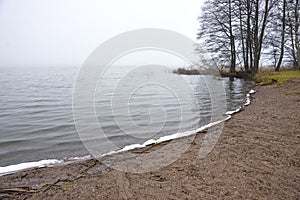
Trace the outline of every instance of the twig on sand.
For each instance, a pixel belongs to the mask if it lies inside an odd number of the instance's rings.
[[[0,193],[35,193],[39,191],[37,190],[36,190],[29,188],[0,188]]]
[[[48,190],[53,186],[60,182],[61,181],[59,178],[58,180],[51,184],[46,187],[42,192],[46,192]]]

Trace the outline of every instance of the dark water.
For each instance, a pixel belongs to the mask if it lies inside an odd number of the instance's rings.
[[[89,153],[81,142],[76,130],[73,118],[72,105],[72,94],[78,68],[0,68],[0,167],[24,162],[55,158],[60,159],[88,155]],[[111,142],[112,140],[117,149],[134,143],[141,143],[152,138],[157,138],[180,131],[197,129],[210,121],[211,104],[209,92],[205,85],[201,76],[182,76],[190,86],[192,93],[192,97],[179,102],[175,95],[166,88],[154,84],[141,87],[137,89],[128,101],[128,108],[130,115],[130,120],[140,127],[146,126],[159,127],[163,121],[163,126],[158,130],[144,132],[128,123],[128,117],[122,117],[122,113],[117,112],[123,108],[118,103],[124,95],[119,93],[115,93],[115,104],[112,112],[110,101],[112,88],[122,73],[112,73],[99,83],[95,96],[96,115],[103,130]],[[232,82],[227,79],[222,79],[227,95],[227,110],[234,110],[243,104],[246,94],[249,89],[248,84],[242,80],[236,80]],[[168,71],[164,71],[169,77],[178,76]],[[121,91],[126,91],[127,84],[121,84]],[[138,81],[138,76],[131,77],[132,82]],[[132,134],[124,134],[124,128],[128,132]],[[117,116],[118,124],[114,121]],[[108,152],[116,149],[107,149]],[[183,125],[178,128],[178,124]]]

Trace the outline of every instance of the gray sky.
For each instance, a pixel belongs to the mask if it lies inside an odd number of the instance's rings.
[[[172,30],[185,35],[195,40],[198,27],[197,18],[201,10],[202,0],[134,0],[0,0],[0,67],[19,66],[64,66],[81,65],[91,52],[104,41],[117,34],[139,28],[160,28]]]

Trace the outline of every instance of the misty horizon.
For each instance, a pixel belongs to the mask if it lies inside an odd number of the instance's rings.
[[[167,1],[161,2],[157,1],[147,2],[142,2],[134,0],[124,2],[116,1],[109,2],[97,1],[63,1],[50,1],[46,0],[42,1],[31,0],[27,1],[7,0],[2,0],[0,3],[0,23],[1,27],[0,34],[0,67],[49,67],[53,66],[64,67],[78,67],[82,65],[89,54],[103,42],[112,37],[127,31],[143,28],[155,28],[168,29],[182,34],[196,41],[196,34],[198,27],[198,22],[197,18],[200,14],[202,1],[187,4],[183,2],[175,1]]]

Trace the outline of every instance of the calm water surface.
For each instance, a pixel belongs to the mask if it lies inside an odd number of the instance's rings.
[[[55,158],[60,159],[88,155],[89,153],[84,147],[77,133],[73,118],[72,107],[72,97],[74,81],[76,80],[77,68],[0,68],[0,167],[24,162]],[[157,138],[174,133],[180,130],[194,130],[206,124],[210,121],[211,102],[209,93],[201,76],[182,76],[188,83],[193,93],[192,97],[180,103],[174,94],[167,89],[154,84],[138,88],[128,101],[128,108],[130,115],[130,120],[140,127],[146,126],[153,122],[159,125],[160,121],[165,121],[164,126],[157,132],[142,133],[129,123],[127,118],[123,118],[112,111],[110,101],[112,96],[110,91],[123,75],[122,71],[111,73],[100,82],[95,94],[95,102],[96,112],[99,122],[107,137],[119,148],[135,143],[141,143],[152,138]],[[236,80],[232,82],[227,79],[223,79],[227,97],[227,110],[233,110],[244,104],[246,92],[250,89],[244,80]],[[116,104],[114,109],[118,110],[118,93],[115,97]],[[178,76],[168,71],[164,71],[169,77]],[[134,135],[125,134],[120,125]],[[121,86],[122,91],[126,91],[126,83]],[[117,125],[114,120],[116,116],[120,119]],[[131,79],[134,83],[139,76],[135,76]],[[155,122],[151,121],[151,117],[159,120]],[[117,149],[107,149],[108,152]],[[166,115],[161,115],[162,110]],[[177,126],[182,123],[182,128]],[[120,98],[125,97],[121,94]]]

